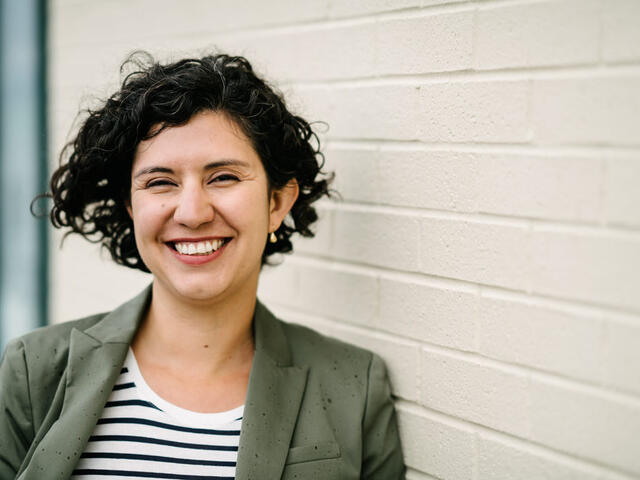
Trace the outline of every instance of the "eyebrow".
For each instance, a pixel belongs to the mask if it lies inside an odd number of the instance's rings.
[[[205,165],[204,169],[205,171],[226,166],[239,166],[248,168],[250,165],[246,162],[241,160],[235,159],[224,159],[212,162]],[[174,170],[170,168],[166,167],[158,166],[153,166],[142,169],[135,173],[134,178],[137,178],[143,175],[155,173],[164,173],[173,174]]]

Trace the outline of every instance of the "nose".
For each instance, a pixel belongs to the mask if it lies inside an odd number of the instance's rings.
[[[215,216],[215,211],[211,200],[201,185],[185,185],[178,199],[178,204],[174,212],[174,220],[179,223],[191,229],[196,229],[204,224],[211,222]]]

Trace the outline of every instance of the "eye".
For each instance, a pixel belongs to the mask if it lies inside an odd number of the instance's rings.
[[[239,179],[236,175],[232,174],[221,174],[212,178],[209,182],[209,183],[220,182],[234,182],[239,180]]]
[[[176,185],[172,181],[165,179],[156,179],[150,181],[146,184],[146,188],[150,188],[159,186],[163,186]]]

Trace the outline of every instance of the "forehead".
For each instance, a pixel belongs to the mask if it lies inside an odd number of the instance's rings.
[[[249,139],[238,125],[227,115],[223,113],[210,111],[204,111],[196,114],[185,124],[165,128],[153,137],[138,144],[134,156],[134,169],[152,164],[159,164],[176,168],[182,166],[186,167],[204,164],[225,159],[235,159],[240,160],[252,166],[261,166],[260,160]]]

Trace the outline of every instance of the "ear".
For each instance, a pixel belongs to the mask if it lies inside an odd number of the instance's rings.
[[[130,200],[125,200],[125,207],[128,213],[130,218],[133,219],[132,209],[131,205]]]
[[[296,179],[294,178],[289,181],[285,186],[280,189],[271,191],[270,206],[269,231],[273,232],[280,226],[285,217],[289,212],[297,199],[299,194],[299,187]]]

